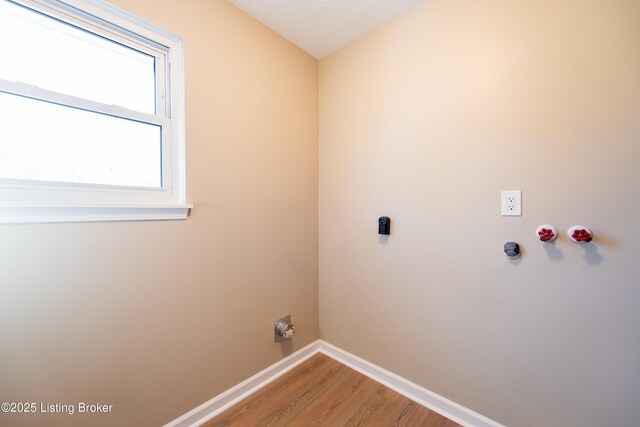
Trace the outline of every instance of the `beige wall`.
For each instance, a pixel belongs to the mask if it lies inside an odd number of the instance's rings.
[[[196,207],[187,222],[164,222],[1,226],[0,400],[60,403],[101,402],[114,405],[113,414],[100,416],[0,416],[2,425],[158,425],[172,420],[318,337],[318,173],[320,177],[320,330],[322,338],[509,426],[635,426],[640,415],[636,400],[640,392],[640,273],[637,266],[640,203],[636,160],[640,154],[640,5],[634,1],[429,1],[385,27],[320,62],[320,108],[318,113],[318,62],[224,1],[114,0],[117,5],[184,37],[186,62],[188,195]],[[564,231],[576,222],[591,226],[597,235],[593,244],[579,247],[563,239],[545,246],[534,239],[534,227],[548,221]],[[298,329],[292,347],[272,344],[272,320],[291,312]],[[520,188],[524,191],[523,218],[499,217],[499,191]],[[520,241],[526,253],[520,261],[509,262],[500,251],[506,239]],[[380,238],[375,231],[379,215],[392,216],[392,237]],[[318,172],[318,132],[321,142]]]
[[[187,221],[165,222],[0,226],[0,339],[0,401],[67,403],[100,401],[114,406],[112,414],[99,416],[51,415],[45,418],[0,415],[1,425],[158,425],[170,421],[318,338],[317,205],[318,61],[224,1],[117,0],[112,3],[184,37],[186,78],[187,198],[196,205]],[[273,320],[290,312],[298,328],[292,346],[273,344]]]
[[[638,266],[640,195],[637,163],[640,153],[640,3],[634,0],[544,1],[430,0],[380,30],[320,61],[320,337],[509,426],[636,426],[640,417],[640,275]],[[533,236],[536,226],[549,222],[565,231],[574,224],[588,224],[597,235],[592,245],[576,246],[564,237],[554,244],[543,245]],[[499,208],[500,190],[523,189],[523,217],[501,218]],[[501,249],[508,238],[522,243],[525,253],[521,261],[508,262]],[[379,239],[376,220],[381,214],[392,217],[392,236]]]

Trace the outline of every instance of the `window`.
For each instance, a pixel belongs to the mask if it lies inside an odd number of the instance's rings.
[[[89,0],[0,0],[0,203],[0,223],[173,219],[184,219],[190,207],[186,202],[185,191],[182,62],[182,43],[180,39],[105,3]]]

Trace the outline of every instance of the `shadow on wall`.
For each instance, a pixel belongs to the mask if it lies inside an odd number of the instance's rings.
[[[282,356],[285,357],[291,355],[293,352],[293,341],[290,339],[285,339],[285,340],[279,342]]]
[[[551,261],[559,262],[563,260],[564,258],[564,254],[561,249],[558,248],[555,244],[555,242],[544,242],[543,245],[544,250],[546,251],[548,256]]]
[[[601,265],[604,260],[603,256],[598,252],[598,245],[592,241],[587,243],[581,244],[580,245],[584,252],[583,258],[586,263],[592,266]],[[543,247],[547,253],[548,258],[552,261],[557,262],[561,262],[565,257],[563,251],[556,246],[555,242],[543,242]],[[598,236],[598,241],[601,246],[615,246],[615,243],[609,239],[606,240]]]
[[[592,242],[591,242],[581,245],[584,251],[584,255],[583,258],[588,264],[593,266],[602,264],[604,259],[598,251],[598,246]]]
[[[591,242],[585,243],[579,245],[584,252],[583,258],[586,263],[592,266],[601,265],[604,261],[603,256],[599,253],[597,244],[592,241]],[[561,262],[565,257],[564,252],[559,248],[557,246],[555,242],[544,242],[543,247],[546,252],[549,259],[554,262]],[[509,264],[516,266],[521,264],[524,257],[526,257],[526,251],[523,246],[520,246],[521,256],[515,258],[509,259]],[[612,240],[605,237],[598,237],[598,242],[601,246],[610,247],[616,246],[615,241]]]

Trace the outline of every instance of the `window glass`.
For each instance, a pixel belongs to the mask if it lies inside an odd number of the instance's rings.
[[[161,147],[161,130],[159,126],[110,116],[0,92],[0,115],[3,123],[0,127],[0,178],[60,182],[151,187],[162,188]]]
[[[155,115],[155,61],[154,57],[26,8],[4,0],[0,0],[0,50],[0,79],[26,83],[51,91]]]

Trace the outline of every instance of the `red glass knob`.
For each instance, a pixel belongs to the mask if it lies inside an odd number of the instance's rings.
[[[585,243],[589,242],[593,239],[593,235],[592,231],[588,228],[584,226],[573,226],[568,230],[567,234],[571,241],[575,243]]]
[[[540,225],[536,230],[536,235],[540,241],[547,242],[553,241],[553,240],[557,239],[558,235],[556,228],[550,225]]]

